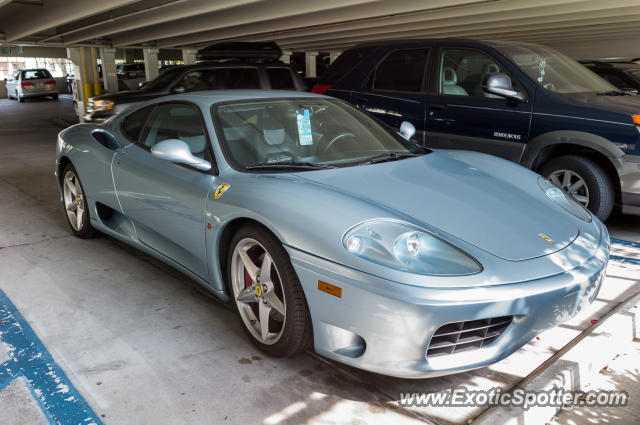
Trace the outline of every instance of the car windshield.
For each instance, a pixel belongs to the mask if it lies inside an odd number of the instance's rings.
[[[183,71],[181,68],[170,68],[162,73],[157,77],[146,84],[139,91],[147,92],[151,92],[158,91],[162,90],[166,88],[173,82],[174,82]]]
[[[250,170],[254,169],[283,171],[339,167],[406,158],[423,154],[430,151],[401,137],[366,114],[340,101],[320,99],[272,99],[268,100],[242,101],[212,106],[212,113],[223,151],[233,167],[239,170]]]
[[[532,45],[510,45],[495,47],[514,63],[534,81],[544,88],[550,91],[565,94],[602,92],[617,91],[617,88],[596,74],[574,60],[548,47]]]

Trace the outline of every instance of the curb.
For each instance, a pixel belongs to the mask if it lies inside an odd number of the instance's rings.
[[[509,390],[522,389],[529,391],[551,390],[555,387],[570,391],[585,390],[584,386],[617,354],[628,344],[640,336],[640,291],[619,303],[597,322],[577,336],[555,354]],[[553,406],[536,406],[525,410],[519,407],[490,406],[469,423],[485,425],[503,424],[508,425],[522,425],[545,424],[563,407]]]

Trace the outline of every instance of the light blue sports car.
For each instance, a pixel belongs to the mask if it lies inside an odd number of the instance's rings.
[[[99,125],[79,124],[62,131],[58,137],[56,174],[71,232],[84,239],[101,232],[127,243],[175,267],[234,306],[252,343],[274,357],[291,355],[312,347],[321,355],[363,369],[400,377],[419,378],[463,371],[484,366],[504,358],[544,330],[572,317],[596,297],[608,262],[609,236],[603,224],[564,192],[531,171],[507,161],[480,153],[426,149],[411,141],[413,125],[404,122],[399,134],[340,100],[312,94],[269,91],[219,91],[177,95],[155,99]]]

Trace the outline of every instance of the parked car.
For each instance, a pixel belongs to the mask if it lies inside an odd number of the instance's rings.
[[[44,69],[25,69],[23,70],[16,70],[11,77],[6,83],[7,94],[9,99],[15,98],[21,102],[26,98],[39,98],[50,97],[57,101],[59,93],[54,79],[48,70]]]
[[[625,213],[640,214],[640,97],[629,96],[570,58],[550,48],[534,44],[510,42],[487,42],[459,39],[397,41],[360,45],[344,52],[313,89],[348,101],[397,129],[403,121],[410,121],[418,130],[419,141],[428,147],[482,151],[511,160],[545,175],[604,221],[617,203]]]
[[[297,75],[293,67],[278,60],[281,55],[280,49],[273,43],[218,43],[199,51],[198,57],[202,62],[191,65],[171,67],[157,77],[136,90],[108,94],[90,98],[84,120],[88,122],[101,122],[143,101],[173,93],[180,93],[216,89],[278,89],[304,91],[306,86]],[[269,50],[261,48],[265,45],[275,45],[277,52],[273,47]]]
[[[621,90],[638,94],[640,91],[640,64],[632,62],[613,62],[591,61],[581,61],[582,64]]]
[[[609,237],[605,226],[578,202],[538,174],[503,159],[475,152],[430,150],[410,141],[415,129],[406,121],[399,135],[342,100],[307,93],[251,90],[243,91],[213,91],[165,96],[139,105],[101,125],[79,124],[62,131],[58,137],[56,175],[70,232],[83,239],[101,231],[162,260],[196,280],[235,308],[251,343],[271,356],[289,356],[313,346],[319,354],[356,367],[389,375],[414,378],[443,375],[481,367],[504,358],[544,330],[572,317],[595,300],[608,263]]]

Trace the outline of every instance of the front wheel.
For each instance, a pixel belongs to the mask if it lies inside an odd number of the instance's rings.
[[[74,167],[69,163],[64,167],[62,180],[63,192],[63,199],[67,222],[74,235],[84,239],[97,236],[97,233],[90,223],[88,204],[79,178]]]
[[[232,238],[228,259],[228,283],[233,303],[242,320],[243,326],[252,343],[262,351],[270,355],[280,357],[289,356],[303,351],[311,346],[312,336],[311,320],[305,297],[302,288],[288,256],[281,243],[267,230],[257,225],[249,224],[240,228]]]
[[[555,158],[542,166],[540,173],[545,176],[554,184],[562,189],[587,208],[602,221],[606,220],[612,212],[615,198],[615,192],[610,178],[606,171],[597,163],[585,157],[570,155]]]

